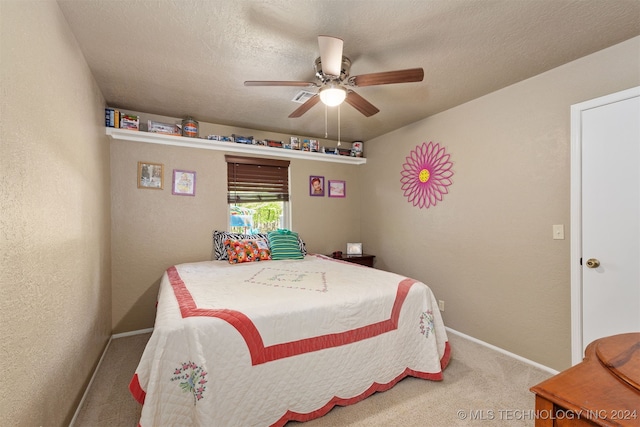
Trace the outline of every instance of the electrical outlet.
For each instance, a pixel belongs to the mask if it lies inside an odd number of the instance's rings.
[[[440,311],[443,312],[445,311],[445,302],[442,300],[438,300],[438,306]]]

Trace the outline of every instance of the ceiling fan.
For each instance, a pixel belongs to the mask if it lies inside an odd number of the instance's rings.
[[[329,106],[338,105],[345,101],[368,118],[380,110],[350,88],[359,87],[400,83],[419,82],[424,79],[424,70],[420,68],[407,69],[350,76],[351,60],[343,55],[343,40],[335,37],[327,36],[318,36],[320,55],[315,61],[315,81],[245,81],[244,86],[286,86],[315,87],[319,88],[318,92],[310,98],[287,117],[296,118],[300,117],[320,101]]]

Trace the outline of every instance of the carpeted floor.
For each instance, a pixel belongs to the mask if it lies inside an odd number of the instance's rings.
[[[336,407],[324,417],[304,423],[290,422],[286,427],[333,427],[340,426],[363,427],[381,427],[400,426],[404,427],[457,426],[533,426],[534,395],[529,391],[530,387],[552,376],[549,372],[544,371],[457,335],[448,333],[452,351],[452,358],[441,382],[435,382],[406,377],[392,389],[382,393],[377,393],[357,404],[345,407]],[[128,393],[128,386],[150,334],[144,334],[113,339],[76,420],[75,427],[137,426],[141,408]]]

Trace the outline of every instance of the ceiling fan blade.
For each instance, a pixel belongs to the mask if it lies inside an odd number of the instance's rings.
[[[347,95],[345,101],[367,117],[369,117],[379,112],[379,109],[374,106],[361,96],[355,92],[351,90],[349,90]]]
[[[302,87],[317,86],[317,84],[313,82],[295,81],[245,81],[244,84],[246,86],[297,86]]]
[[[339,77],[341,73],[343,46],[343,40],[335,37],[320,35],[318,39],[323,74]]]
[[[394,71],[366,74],[349,77],[349,83],[359,87],[375,85],[379,85],[400,83],[419,82],[423,80],[424,76],[424,70],[421,68],[415,68],[411,69],[399,70]]]
[[[290,118],[296,118],[300,117],[319,102],[320,100],[318,94],[315,94],[299,107],[288,116]]]

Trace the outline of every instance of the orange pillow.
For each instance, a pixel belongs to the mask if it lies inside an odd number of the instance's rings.
[[[251,262],[271,259],[269,247],[266,241],[262,239],[241,240],[231,239],[227,239],[224,244],[228,255],[229,263],[233,264],[238,263]]]

